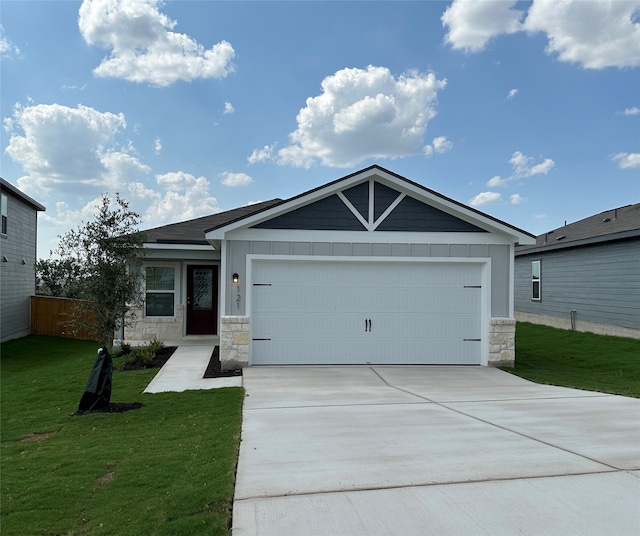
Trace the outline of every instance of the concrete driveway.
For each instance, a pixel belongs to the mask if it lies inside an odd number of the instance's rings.
[[[233,536],[432,535],[636,535],[640,534],[640,399],[534,384],[494,368],[479,367],[443,367],[347,366],[343,367],[253,367],[244,370],[246,397],[233,514]]]

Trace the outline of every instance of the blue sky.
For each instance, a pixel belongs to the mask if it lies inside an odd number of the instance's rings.
[[[640,201],[640,1],[423,1],[401,2],[141,1],[89,0],[83,1],[3,1],[0,10],[2,149],[0,175],[48,207],[39,218],[39,257],[44,257],[57,245],[57,236],[91,218],[100,194],[119,192],[142,217],[144,229],[278,197],[290,197],[375,163],[536,235],[598,212]]]

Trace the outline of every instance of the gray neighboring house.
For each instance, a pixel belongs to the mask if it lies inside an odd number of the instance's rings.
[[[573,329],[601,334],[640,338],[640,203],[608,210],[537,236],[536,244],[516,248],[515,267],[516,279],[515,306],[517,319],[567,329]]]
[[[156,338],[178,341],[195,337],[220,338],[220,358],[224,369],[266,364],[455,364],[513,366],[515,353],[514,284],[514,252],[516,244],[533,244],[535,236],[375,165],[285,200],[275,199],[263,203],[146,231],[148,255],[145,260],[146,303],[135,326],[124,329],[123,337],[128,340]]]
[[[3,341],[28,335],[30,331],[30,296],[35,294],[35,268],[37,240],[37,212],[45,210],[45,207],[25,194],[4,179],[0,178],[1,203],[0,272],[0,340]]]

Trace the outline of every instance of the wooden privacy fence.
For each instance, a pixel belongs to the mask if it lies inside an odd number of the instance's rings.
[[[75,308],[81,301],[68,298],[53,297],[47,296],[30,296],[30,329],[32,335],[45,335],[69,338],[80,340],[96,340],[96,335],[88,329],[72,327],[67,324]]]

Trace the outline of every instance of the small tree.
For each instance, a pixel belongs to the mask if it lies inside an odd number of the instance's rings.
[[[91,329],[110,352],[112,347],[114,330],[121,324],[128,325],[134,318],[133,308],[141,306],[144,298],[144,291],[141,282],[141,266],[144,255],[143,244],[146,236],[137,230],[141,217],[129,209],[128,203],[117,194],[114,208],[109,196],[104,193],[94,221],[85,223],[77,229],[71,230],[61,237],[58,247],[54,252],[60,259],[53,265],[61,267],[65,278],[64,285],[73,290],[74,297],[82,299],[67,323],[71,328],[82,327]]]
[[[79,291],[76,287],[80,275],[78,266],[69,259],[62,260],[55,258],[37,260],[35,264],[36,282],[36,294],[40,295],[58,297],[75,298],[79,297]]]

